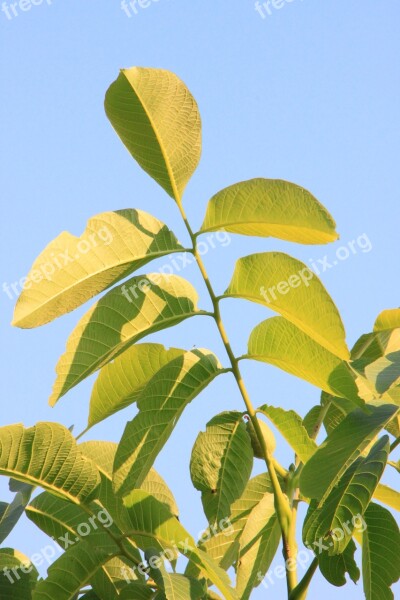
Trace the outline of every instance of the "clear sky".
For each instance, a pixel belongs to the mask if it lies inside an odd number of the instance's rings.
[[[225,290],[237,256],[277,248],[306,261],[329,257],[329,263],[338,262],[320,276],[343,314],[350,346],[362,333],[370,331],[380,310],[399,306],[399,282],[396,261],[399,254],[399,29],[400,6],[398,0],[351,2],[328,0],[283,0],[258,14],[253,0],[210,1],[154,0],[128,17],[117,1],[36,0],[29,10],[7,4],[0,14],[2,103],[0,108],[2,185],[1,284],[19,281],[43,247],[64,229],[80,235],[88,218],[99,212],[130,207],[146,209],[164,221],[186,240],[174,203],[131,159],[104,116],[103,99],[107,86],[116,78],[119,68],[137,65],[167,68],[179,74],[198,100],[203,120],[204,140],[202,162],[186,192],[185,205],[194,229],[200,225],[208,198],[226,185],[257,176],[288,179],[310,189],[336,218],[342,239],[332,246],[298,246],[274,240],[233,237],[230,244],[204,256],[217,291]],[[40,420],[58,421],[79,431],[84,429],[92,380],[77,386],[52,410],[47,403],[54,377],[54,368],[70,331],[89,305],[42,328],[26,332],[9,327],[14,303],[0,288],[2,342],[3,346],[1,424],[21,422],[28,426]],[[199,494],[191,487],[188,470],[190,451],[198,432],[215,413],[243,407],[230,375],[219,378],[189,406],[156,465],[174,491],[180,507],[182,521],[194,535],[205,526]],[[293,407],[303,416],[319,399],[318,389],[266,365],[245,363],[242,368],[255,405],[265,403]],[[224,362],[226,358],[211,321],[199,317],[151,338],[173,346],[213,348]],[[235,352],[243,354],[250,329],[268,315],[266,308],[230,299],[222,307]],[[46,538],[25,520],[7,542],[30,556],[46,544]],[[319,575],[312,584],[310,598],[362,599],[361,583],[333,591]],[[134,411],[132,407],[93,430],[87,438],[117,440]],[[356,252],[344,260],[336,260],[336,250],[357,239]],[[183,275],[201,287],[204,308],[209,306],[195,268],[188,267]],[[283,580],[276,580],[269,597],[285,598]],[[288,464],[292,457],[282,442],[278,457]],[[0,482],[0,499],[8,499],[6,481]],[[255,599],[268,597],[262,586],[252,595]]]

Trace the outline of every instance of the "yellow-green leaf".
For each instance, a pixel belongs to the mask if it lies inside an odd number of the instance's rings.
[[[395,309],[388,309],[381,312],[378,316],[375,322],[374,327],[374,331],[378,331],[391,329],[400,328],[400,307]]]
[[[159,344],[136,344],[119,356],[111,363],[102,368],[92,390],[88,424],[90,428],[118,411],[123,409],[135,402],[150,379],[166,364],[175,358],[184,354],[185,350],[173,348],[167,349]]]
[[[176,324],[191,316],[198,314],[197,305],[198,295],[193,286],[183,278],[173,275],[162,275],[158,273],[134,277],[124,284],[114,288],[104,296],[85,314],[69,337],[65,353],[60,359],[57,366],[57,377],[49,404],[54,405],[58,399],[81,381],[115,358],[130,346],[145,336]]]
[[[397,491],[384,484],[379,484],[376,489],[374,493],[374,498],[377,500],[398,511],[400,511],[400,493]]]
[[[113,481],[115,490],[121,495],[127,496],[131,490],[140,486],[158,454],[167,441],[183,411],[189,403],[218,375],[223,371],[217,357],[208,350],[198,349],[190,351],[166,364],[148,383],[137,402],[139,412],[135,418],[127,424],[118,448],[115,460]]]
[[[248,358],[272,364],[292,374],[305,380],[323,390],[336,396],[349,398],[356,402],[361,403],[358,397],[358,392],[354,376],[347,363],[319,344],[289,321],[282,317],[274,317],[261,323],[253,329],[248,344]]]
[[[258,178],[232,185],[220,191],[209,201],[205,218],[201,231],[210,231],[223,230],[233,233],[251,236],[272,237],[304,244],[323,244],[334,241],[338,238],[335,228],[335,223],[332,217],[319,201],[309,192],[300,186],[286,181]]]
[[[23,328],[37,327],[73,310],[153,259],[182,249],[174,235],[162,222],[145,212],[138,210],[129,209],[99,214],[88,221],[85,231],[79,238],[65,231],[49,244],[34,262],[16,306],[13,325]]]
[[[43,488],[48,491],[77,504],[88,501],[93,497],[100,482],[99,473],[91,461],[84,456],[77,446],[74,438],[68,429],[59,424],[42,422],[33,427],[26,429],[20,424],[8,426],[0,428],[0,475],[5,475],[26,483]]]
[[[336,306],[320,281],[312,271],[303,263],[284,253],[270,252],[255,254],[239,259],[236,264],[232,280],[225,294],[227,296],[243,298],[266,306],[279,313],[332,353],[346,361],[349,357],[349,353],[345,340],[345,333],[342,321]]]
[[[106,92],[105,105],[106,113],[113,127],[130,153],[143,169],[164,188],[167,193],[179,203],[185,188],[199,162],[201,153],[201,120],[196,102],[183,82],[171,72],[160,69],[135,67],[127,69],[122,69],[119,76]]]

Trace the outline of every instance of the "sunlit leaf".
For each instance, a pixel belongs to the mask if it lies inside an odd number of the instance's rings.
[[[201,120],[196,102],[183,82],[174,74],[166,70],[136,67],[127,69],[122,69],[118,78],[108,89],[105,100],[106,113],[113,127],[132,156],[146,172],[162,186],[166,192],[179,203],[185,188],[197,166],[201,155]]]
[[[116,412],[125,408],[135,402],[148,382],[163,366],[175,358],[184,354],[184,350],[173,348],[167,349],[159,344],[136,344],[127,350],[113,361],[101,369],[92,391],[90,406],[90,412],[88,424],[90,427],[102,421]]]
[[[118,448],[114,468],[114,489],[121,495],[126,495],[133,489],[141,485],[158,454],[167,441],[186,406],[218,375],[223,371],[216,356],[208,350],[199,349],[188,352],[172,361],[159,370],[146,386],[137,402],[139,412],[135,418],[127,424]]]
[[[92,462],[83,456],[69,430],[58,424],[52,423],[38,423],[36,426],[26,429],[21,425],[13,425],[0,428],[0,474],[15,478],[22,482],[41,487],[61,497],[76,503],[87,502],[94,496],[100,482],[99,474]]]
[[[354,376],[346,362],[340,359],[318,343],[283,317],[274,317],[262,322],[253,329],[248,342],[248,358],[272,364],[286,371],[311,383],[319,388],[337,396],[342,396],[350,398],[359,404],[363,402],[358,398],[358,392]]]
[[[390,309],[382,311],[378,316],[375,322],[374,327],[374,331],[389,330],[397,328],[400,328],[400,307],[395,309]]]
[[[302,187],[286,181],[258,178],[232,185],[220,191],[209,201],[205,218],[201,231],[212,231],[221,230],[250,236],[273,237],[295,242],[307,244],[322,244],[334,241],[338,238],[335,228],[335,222],[329,213],[315,197]]]
[[[234,274],[229,286],[225,293],[226,296],[242,298],[264,305],[280,314],[325,348],[340,358],[346,360],[350,357],[345,341],[345,333],[342,321],[335,305],[320,281],[312,271],[303,263],[286,254],[275,252],[255,254],[239,259],[236,264]]]
[[[274,496],[268,493],[261,501],[252,512],[247,521],[240,539],[240,544],[239,557],[237,569],[237,590],[240,596],[241,600],[248,600],[253,589],[259,585],[267,572],[276,553],[281,539],[281,532],[276,514],[274,503]]]
[[[32,600],[32,592],[35,586],[38,575],[37,571],[28,557],[13,549],[7,548],[0,548],[0,598],[6,600]]]
[[[275,426],[280,432],[303,463],[306,463],[316,450],[317,448],[315,441],[310,438],[303,424],[300,416],[293,410],[287,411],[281,408],[271,407],[273,406],[264,405],[256,411],[265,415]]]
[[[161,222],[144,211],[129,209],[102,213],[90,219],[82,236],[77,237],[67,232],[62,233],[50,243],[34,262],[16,306],[13,325],[24,328],[37,327],[73,310],[153,259],[182,249],[172,232]]]
[[[140,490],[136,490],[125,500],[131,520],[131,531],[126,533],[135,541],[139,548],[145,550],[150,547],[154,547],[156,551],[165,554],[165,550],[169,550],[173,555],[179,552],[194,563],[204,574],[222,593],[226,600],[238,600],[234,590],[230,587],[228,575],[206,554],[196,547],[194,540],[176,518],[169,511],[165,505],[159,502],[150,495]]]
[[[84,379],[119,355],[130,346],[145,336],[176,324],[197,313],[197,292],[189,282],[182,278],[174,275],[151,274],[133,278],[123,285],[115,287],[104,296],[85,314],[69,337],[65,354],[60,359],[57,366],[57,377],[49,404],[54,405],[59,398]]]

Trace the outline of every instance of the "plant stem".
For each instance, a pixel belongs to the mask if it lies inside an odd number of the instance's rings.
[[[289,600],[305,600],[307,595],[309,586],[318,566],[318,558],[315,557],[312,562],[309,568],[303,578],[298,585],[297,585],[289,596]]]
[[[255,430],[259,441],[270,478],[274,494],[275,509],[281,529],[285,562],[288,594],[294,589],[297,583],[296,571],[288,568],[287,560],[295,559],[296,549],[291,542],[291,521],[292,517],[289,503],[281,488],[275,468],[275,462],[268,449],[254,408],[251,401],[241,374],[238,361],[234,354],[220,313],[219,302],[222,298],[216,295],[209,279],[205,266],[197,249],[196,236],[193,232],[181,203],[177,202],[180,212],[193,245],[192,251],[205,283],[214,309],[213,317],[216,323],[231,364],[232,371],[245,404],[247,412]]]

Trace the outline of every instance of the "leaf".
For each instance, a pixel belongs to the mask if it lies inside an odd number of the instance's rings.
[[[320,345],[290,322],[282,317],[274,317],[264,321],[254,328],[249,338],[247,358],[272,364],[334,395],[347,397],[360,404],[355,378],[346,363]]]
[[[0,503],[0,543],[1,545],[14,528],[17,523],[24,512],[25,508],[28,503],[34,488],[32,486],[25,484],[21,484],[19,491],[17,491],[11,503],[7,504]],[[3,510],[1,507],[3,504]]]
[[[160,451],[166,443],[185,408],[214,378],[222,372],[220,364],[216,356],[208,350],[199,349],[187,352],[164,366],[150,381],[144,389],[137,401],[139,412],[135,418],[127,424],[116,454],[113,479],[115,491],[122,496],[126,496],[133,489],[141,485]]]
[[[167,193],[179,203],[186,185],[193,174],[199,162],[201,153],[201,120],[196,102],[183,82],[174,74],[165,70],[135,67],[121,70],[120,75],[107,91],[105,101],[106,114],[115,130],[132,156],[147,173],[160,184]]]
[[[380,432],[400,409],[392,405],[383,405],[378,407],[370,407],[370,412],[366,413],[358,409],[349,414],[333,431],[304,466],[300,478],[300,490],[304,496],[320,500],[321,505],[345,472],[361,454],[374,438]],[[318,477],[314,476],[318,472]]]
[[[310,410],[305,416],[303,420],[303,425],[311,439],[316,439],[316,432],[318,427],[320,416],[321,416],[322,406],[316,405],[310,409]]]
[[[87,539],[68,548],[60,558],[59,558],[49,567],[46,579],[39,582],[35,589],[33,600],[47,600],[55,598],[58,600],[72,600],[81,589],[92,580],[98,570],[104,566],[118,551],[118,546],[110,544],[101,545],[100,539],[105,540],[95,534],[91,534]]]
[[[104,296],[85,314],[69,337],[65,354],[60,359],[57,366],[57,377],[50,400],[52,406],[74,386],[119,355],[130,346],[145,336],[177,324],[189,317],[198,314],[197,305],[198,295],[193,286],[183,278],[173,275],[152,274],[133,278],[123,285],[114,288]]]
[[[151,260],[182,249],[174,235],[163,223],[146,212],[132,209],[114,211],[102,213],[90,219],[83,234],[77,237],[67,232],[62,233],[48,245],[35,261],[16,305],[13,325],[24,328],[39,327],[73,310],[107,288],[146,264]]]
[[[103,474],[112,482],[113,467],[118,446],[118,444],[111,442],[101,442],[89,441],[78,445],[84,455],[92,459]],[[152,495],[159,501],[164,503],[175,516],[179,516],[179,510],[174,497],[168,486],[162,477],[155,469],[151,468],[140,487],[143,490]]]
[[[359,377],[358,382],[360,393],[366,400],[375,404],[380,403],[392,402],[400,406],[400,327],[398,329],[379,331],[361,336],[352,350],[352,368]]]
[[[303,424],[301,417],[293,410],[287,411],[281,408],[276,408],[268,405],[264,405],[256,411],[265,415],[275,426],[280,432],[303,463],[308,461],[317,449],[317,444],[309,436]]]
[[[141,584],[137,583],[132,583],[123,590],[122,591],[119,597],[119,600],[150,600],[154,598],[154,594],[153,590],[146,585]]]
[[[167,558],[165,550],[169,551],[173,557],[178,551],[196,564],[204,574],[222,593],[226,600],[237,600],[237,596],[229,585],[229,579],[226,573],[221,569],[203,552],[197,548],[193,539],[179,522],[168,510],[165,506],[150,495],[140,490],[135,490],[125,501],[131,520],[131,530],[125,533],[134,540],[140,549],[145,550],[149,547],[153,547]]]
[[[398,526],[390,512],[377,504],[371,503],[364,516],[366,527],[362,539],[362,568],[364,588],[364,592],[367,600],[393,600],[394,596],[389,587],[400,578],[400,555],[398,551],[400,544],[400,534]]]
[[[338,484],[331,492],[325,501],[317,506],[311,503],[303,528],[303,540],[305,545],[314,549],[320,540],[325,540],[328,547],[328,554],[331,556],[343,553],[358,525],[358,519],[363,515],[383,474],[388,458],[390,447],[388,436],[384,436],[376,442],[365,458],[360,458],[352,464],[340,480]]]
[[[338,239],[333,218],[317,199],[305,189],[288,181],[257,178],[232,185],[220,191],[209,201],[205,218],[200,231],[212,231],[221,230],[251,236],[272,237],[304,244],[324,244]]]
[[[12,477],[22,482],[41,487],[76,504],[87,502],[94,497],[100,481],[99,473],[91,461],[84,457],[77,447],[75,440],[69,431],[61,425],[53,423],[38,423],[36,426],[26,429],[21,425],[13,425],[0,428],[0,474]]]
[[[395,309],[390,309],[382,311],[378,316],[375,322],[374,327],[374,331],[389,330],[397,328],[400,328],[400,307]]]
[[[394,490],[388,486],[383,484],[379,484],[376,489],[374,493],[374,498],[377,500],[398,511],[400,511],[400,493]]]
[[[262,473],[249,481],[241,497],[232,504],[230,517],[228,522],[219,524],[220,528],[212,527],[205,531],[201,538],[199,543],[201,548],[223,568],[227,570],[238,559],[239,547],[239,540],[245,526],[253,511],[265,496],[273,492],[271,481],[267,473]]]
[[[179,574],[168,572],[165,567],[164,562],[158,555],[156,551],[152,550],[147,550],[145,554],[146,560],[150,567],[150,575],[160,588],[164,590],[166,600],[203,600],[205,592],[202,585],[198,580]]]
[[[9,548],[0,548],[0,598],[6,600],[32,600],[32,591],[36,583],[38,574],[36,569],[31,562],[28,557],[17,551]]]
[[[195,488],[202,492],[202,501],[205,513],[210,524],[217,524],[223,519],[229,516],[232,503],[241,496],[247,484],[251,474],[253,465],[253,452],[243,419],[242,413],[236,412],[226,412],[216,416],[207,423],[206,431],[199,434],[193,447],[190,464],[191,479]]]
[[[318,562],[319,568],[322,574],[328,582],[335,586],[340,587],[346,584],[346,574],[347,572],[354,583],[357,583],[360,577],[360,571],[355,561],[354,556],[356,550],[356,546],[353,540],[350,541],[343,553],[334,556],[330,556],[325,552],[320,553],[318,557]]]
[[[136,344],[127,350],[113,361],[101,369],[92,391],[88,426],[91,427],[117,412],[134,403],[152,377],[166,364],[175,358],[184,354],[184,350],[173,348],[167,349],[159,344]]]
[[[253,589],[260,584],[268,570],[277,551],[280,542],[281,532],[275,510],[274,501],[274,496],[268,493],[255,508],[247,521],[240,539],[240,548],[237,572],[237,584],[236,588],[241,600],[248,600]]]
[[[286,254],[275,252],[255,254],[239,259],[236,264],[233,277],[224,295],[232,297],[244,298],[263,305],[279,313],[326,349],[345,361],[350,357],[345,341],[345,333],[342,321],[335,305],[320,281],[312,271],[304,264]]]

